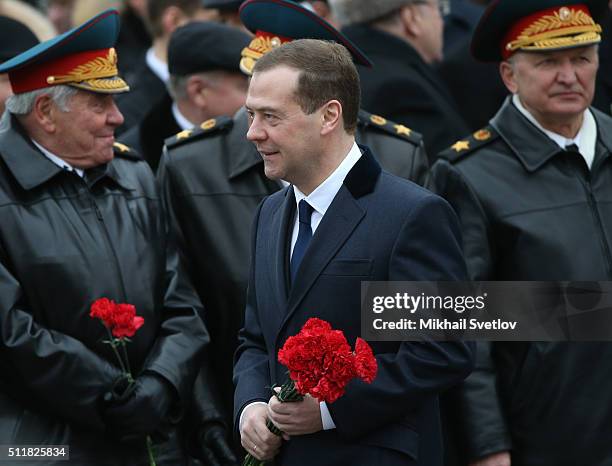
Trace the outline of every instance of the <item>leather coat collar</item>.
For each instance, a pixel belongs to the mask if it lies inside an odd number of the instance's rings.
[[[510,96],[504,103],[501,108],[491,121],[491,125],[496,129],[501,137],[529,172],[535,172],[553,157],[561,152],[559,146],[526,119],[512,103]],[[608,152],[612,152],[612,119],[591,107],[590,109],[595,119],[597,127],[597,139],[604,145]]]
[[[232,148],[232,152],[230,174],[230,180],[249,170],[253,167],[263,163],[263,160],[252,143],[245,138],[248,130],[248,122],[246,110],[243,106],[233,117],[234,123],[228,136],[227,146]]]
[[[64,170],[53,163],[42,154],[31,142],[24,129],[14,116],[6,114],[3,118],[0,134],[0,156],[23,189],[30,190],[40,186]],[[85,174],[90,187],[103,177],[109,177],[126,190],[135,189],[127,178],[118,171],[114,159],[109,164],[91,169],[86,170]]]

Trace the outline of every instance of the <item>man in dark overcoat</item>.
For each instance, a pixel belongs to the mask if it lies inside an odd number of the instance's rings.
[[[183,131],[166,141],[166,150],[158,170],[164,197],[181,253],[188,261],[188,271],[207,310],[207,327],[211,335],[210,369],[215,376],[202,374],[198,379],[197,390],[203,427],[202,438],[207,429],[223,426],[229,435],[231,431],[233,404],[232,361],[244,315],[250,246],[250,226],[258,205],[263,198],[281,189],[283,183],[265,178],[262,158],[245,136],[248,128],[247,113],[242,109],[233,117],[216,117],[205,121],[189,131]],[[241,12],[243,21],[250,30],[260,32],[242,52],[243,70],[249,71],[257,59],[272,49],[271,44],[280,44],[280,39],[307,37],[331,40],[348,45],[358,63],[370,63],[338,31],[311,11],[287,0],[252,0],[244,3]],[[420,135],[409,128],[380,116],[359,111],[356,139],[374,150],[382,166],[392,173],[423,185],[427,172],[427,160]]]
[[[182,445],[184,435],[175,427],[191,400],[194,381],[208,337],[203,321],[201,304],[188,282],[167,231],[167,222],[149,165],[124,145],[114,143],[113,132],[124,121],[114,102],[113,95],[130,89],[117,74],[117,57],[113,47],[119,30],[118,12],[109,9],[80,26],[32,48],[1,65],[0,73],[8,73],[14,95],[8,99],[0,133],[0,355],[0,444],[38,446],[65,445],[64,454],[46,455],[45,465],[65,464],[92,465],[148,465],[147,443],[151,440],[158,465],[187,465],[189,460]],[[131,337],[122,356],[130,364],[121,368],[103,324],[90,316],[90,305],[102,297],[133,306],[144,322]],[[126,322],[134,324],[133,315]]]
[[[487,126],[452,144],[433,168],[432,187],[453,205],[462,223],[464,248],[472,280],[581,281],[612,280],[612,211],[609,204],[612,197],[612,118],[591,107],[598,64],[597,46],[601,32],[599,22],[607,8],[607,1],[501,0],[491,4],[477,27],[471,47],[478,60],[498,62],[502,79],[511,94]],[[458,395],[459,425],[464,431],[468,458],[472,466],[611,465],[612,407],[612,344],[596,342],[498,342],[479,345],[476,371],[465,381]]]
[[[235,393],[234,418],[244,449],[260,460],[274,459],[277,466],[335,465],[442,466],[438,394],[464,378],[472,370],[472,346],[460,341],[436,342],[371,342],[379,370],[371,385],[355,380],[338,400],[330,404],[307,394],[303,400],[283,404],[270,395],[270,387],[281,385],[288,375],[276,356],[288,337],[296,334],[308,319],[315,316],[328,322],[352,343],[361,332],[361,283],[365,281],[465,280],[466,274],[456,219],[448,203],[421,187],[383,171],[367,146],[359,146],[354,139],[359,108],[359,77],[349,54],[342,44],[306,39],[283,44],[256,62],[245,105],[249,115],[248,139],[254,143],[263,160],[266,178],[286,180],[290,185],[266,198],[258,207],[253,225],[251,259],[245,318],[234,368]],[[286,435],[284,443],[266,427],[268,418]]]
[[[443,21],[440,0],[329,0],[335,15],[342,27],[342,32],[361,49],[375,63],[372,69],[359,68],[362,93],[362,106],[372,112],[383,115],[417,131],[422,134],[431,165],[436,155],[468,130],[461,113],[444,82],[437,74],[434,65],[442,59],[443,49]]]

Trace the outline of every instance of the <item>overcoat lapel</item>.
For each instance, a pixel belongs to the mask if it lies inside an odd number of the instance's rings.
[[[356,201],[346,187],[342,186],[318,227],[310,243],[298,270],[296,278],[292,284],[287,305],[288,314],[285,319],[289,318],[305,295],[327,265],[346,241],[365,215],[365,211]]]
[[[366,146],[360,146],[363,155],[347,175],[344,182],[322,220],[311,241],[290,290],[286,307],[287,311],[281,328],[285,325],[322,272],[355,230],[366,214],[366,203],[362,197],[373,192],[382,169]]]
[[[269,250],[270,254],[267,255],[273,260],[269,261],[270,272],[269,276],[273,277],[273,285],[275,292],[277,303],[277,309],[280,309],[284,316],[287,301],[288,291],[288,240],[289,228],[293,223],[295,208],[295,198],[292,186],[285,190],[285,198],[283,202],[274,214],[270,226],[270,241],[266,246]]]

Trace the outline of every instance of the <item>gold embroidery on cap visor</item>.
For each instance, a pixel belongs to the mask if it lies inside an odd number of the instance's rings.
[[[111,93],[126,92],[130,89],[126,82],[118,76],[117,60],[117,56],[114,48],[110,48],[106,57],[100,57],[78,66],[65,75],[51,76],[47,76],[47,83],[53,85],[64,84],[90,91],[102,93]]]
[[[255,65],[258,59],[273,49],[279,47],[284,42],[278,37],[272,37],[256,36],[251,42],[248,47],[246,47],[241,51],[242,58],[240,62],[240,67],[241,71],[250,76]]]
[[[534,51],[566,48],[600,43],[602,27],[595,23],[593,19],[583,11],[562,7],[552,15],[543,16],[522,31],[516,39],[506,44],[506,49],[510,52],[518,50]]]

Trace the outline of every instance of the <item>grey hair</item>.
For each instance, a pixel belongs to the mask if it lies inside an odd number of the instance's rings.
[[[12,114],[21,115],[29,114],[33,109],[36,98],[43,95],[49,95],[55,104],[59,107],[61,111],[66,112],[70,110],[68,105],[70,98],[76,94],[79,89],[66,85],[58,85],[50,87],[13,95],[8,98],[5,104],[6,109]]]
[[[168,91],[170,95],[174,101],[186,99],[186,86],[188,79],[193,75],[171,75],[167,84]]]
[[[186,99],[188,97],[187,92],[187,83],[192,76],[197,76],[213,85],[223,78],[222,71],[213,70],[213,71],[200,72],[187,75],[171,75],[167,85],[168,91],[174,101]]]

